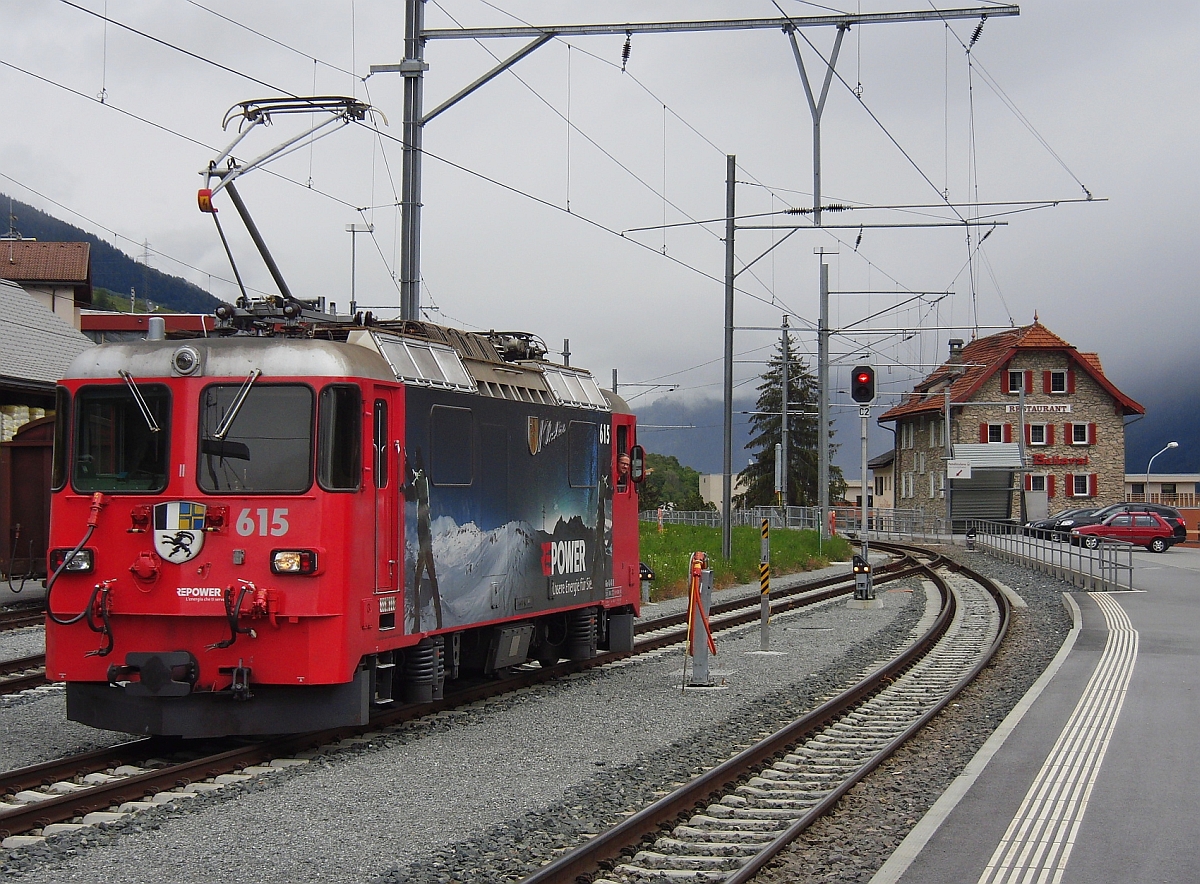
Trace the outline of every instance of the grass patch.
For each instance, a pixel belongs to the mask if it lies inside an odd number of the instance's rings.
[[[713,572],[714,589],[758,581],[761,550],[761,530],[755,527],[733,527],[732,532],[732,556],[730,562],[721,558],[721,528],[668,524],[661,535],[655,523],[639,522],[640,558],[655,572],[656,578],[652,585],[652,599],[660,600],[682,596],[687,592],[688,568],[692,552],[706,551]],[[843,537],[832,537],[820,543],[818,532],[776,529],[771,532],[771,573],[775,576],[820,568],[834,561],[848,561],[852,553],[851,546]]]

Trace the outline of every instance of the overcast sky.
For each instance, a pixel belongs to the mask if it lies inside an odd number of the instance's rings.
[[[1017,17],[990,17],[969,56],[964,52],[979,20],[867,25],[846,34],[822,122],[824,201],[873,207],[1030,200],[1030,205],[956,210],[1002,220],[970,262],[964,227],[864,229],[848,229],[800,232],[738,277],[736,325],[777,327],[786,311],[805,352],[815,353],[819,246],[841,253],[827,258],[834,292],[831,303],[833,326],[855,330],[835,342],[835,400],[845,403],[848,369],[870,351],[885,394],[899,393],[945,357],[947,340],[1040,320],[1083,351],[1098,351],[1113,382],[1136,397],[1182,359],[1197,368],[1197,205],[1200,9],[1195,3],[1028,2]],[[556,39],[427,125],[421,302],[446,324],[537,332],[555,352],[570,338],[571,361],[624,384],[678,382],[676,397],[721,396],[723,224],[630,230],[721,218],[725,209],[725,155],[738,157],[738,215],[812,205],[811,118],[789,42],[779,30],[633,37],[625,73],[621,69],[624,36]],[[375,224],[374,238],[358,237],[357,290],[360,305],[395,315],[402,89],[399,74],[367,75],[371,66],[401,58],[404,3],[366,0],[303,2],[0,0],[0,85],[8,112],[0,134],[0,189],[139,255],[148,240],[151,264],[231,300],[237,293],[212,222],[195,208],[198,172],[233,136],[220,122],[233,103],[279,94],[351,94],[380,110],[379,132],[354,125],[243,179],[239,187],[295,294],[349,303],[351,222]],[[426,27],[780,17],[773,2],[567,2],[430,0]],[[524,41],[431,41],[425,109],[456,92]],[[826,213],[826,224],[899,224],[957,218],[946,208]],[[270,282],[225,196],[217,204],[248,284],[265,291]],[[747,329],[737,333],[739,389],[750,390],[775,334]],[[253,157],[298,132],[307,117],[283,117],[247,138],[237,156]],[[802,29],[805,64],[818,84],[836,32],[828,27]],[[736,237],[739,267],[764,253],[784,232],[741,230]],[[927,11],[933,4],[863,1],[836,7],[842,12]],[[817,15],[831,7],[778,0],[788,15]],[[650,387],[626,387],[636,404],[663,394]],[[742,224],[808,222],[776,214]]]

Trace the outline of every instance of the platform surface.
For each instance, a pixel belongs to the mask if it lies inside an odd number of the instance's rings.
[[[1200,752],[1200,550],[1176,547],[1163,554],[1135,553],[1134,593],[1070,593],[1080,612],[1080,628],[1073,645],[999,747],[985,747],[970,767],[978,776],[966,776],[935,806],[871,884],[951,882],[1058,882],[1076,884],[1107,882],[1200,882]]]

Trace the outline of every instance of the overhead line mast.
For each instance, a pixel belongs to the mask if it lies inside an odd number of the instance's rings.
[[[422,202],[421,178],[423,127],[429,120],[453,106],[555,37],[778,29],[789,36],[814,118],[814,227],[820,227],[820,188],[819,119],[836,61],[836,50],[828,62],[821,97],[815,102],[794,36],[797,28],[836,27],[838,48],[846,30],[853,25],[957,20],[1019,15],[1019,6],[1013,5],[858,14],[846,14],[722,20],[542,25],[492,28],[426,29],[424,25],[425,0],[406,0],[406,23],[403,60],[397,64],[370,65],[370,73],[400,73],[405,79],[401,212],[400,303],[402,319],[418,319],[420,307],[420,218]],[[428,40],[522,38],[532,41],[425,115],[423,108],[423,78],[429,67],[423,55]],[[733,196],[727,192],[725,316],[725,396],[722,554],[727,560],[731,556],[732,424],[733,241]],[[823,433],[820,447],[822,523],[828,503],[828,441]],[[818,366],[821,377],[819,409],[825,416],[828,399],[827,364]],[[728,157],[727,189],[732,188],[734,157]],[[823,316],[827,297],[822,286]]]

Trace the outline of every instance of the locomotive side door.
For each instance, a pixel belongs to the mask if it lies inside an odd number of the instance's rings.
[[[372,399],[372,480],[374,500],[375,593],[394,593],[400,585],[400,569],[398,509],[403,478],[398,469],[399,461],[396,440],[401,420],[394,389],[376,385]]]
[[[612,464],[614,490],[612,504],[613,536],[613,575],[616,593],[629,599],[636,598],[638,582],[638,496],[636,484],[631,479],[629,473],[629,457],[632,447],[636,444],[634,416],[630,414],[616,412],[612,414],[613,425]]]

